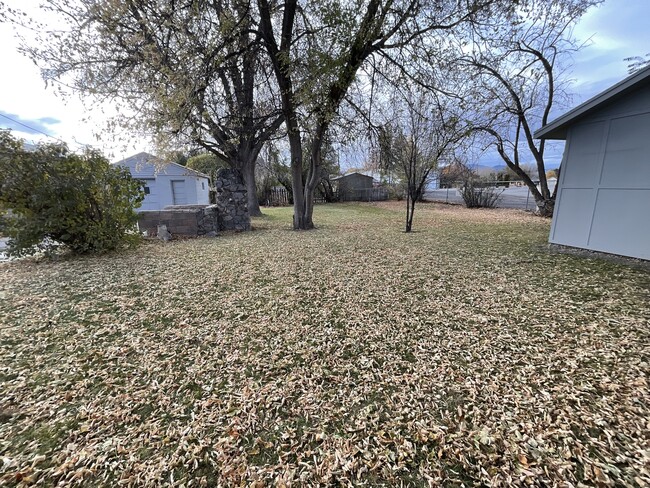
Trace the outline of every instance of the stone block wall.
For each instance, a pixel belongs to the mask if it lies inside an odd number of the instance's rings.
[[[141,211],[138,215],[138,225],[140,232],[147,232],[147,235],[152,236],[157,235],[157,229],[159,225],[166,225],[169,232],[173,235],[210,236],[216,236],[218,232],[218,209],[216,205],[205,206],[203,205],[188,205],[186,206],[169,206],[160,211]]]
[[[235,170],[223,168],[217,173],[216,188],[216,204],[219,209],[219,230],[225,230],[246,231],[251,229],[250,217],[247,206],[247,191],[240,172]]]
[[[240,173],[229,169],[221,169],[217,175],[216,187],[217,191],[217,203],[213,205],[186,205],[168,206],[159,211],[140,211],[138,223],[140,232],[146,232],[148,236],[156,236],[160,225],[166,225],[167,231],[174,235],[205,236],[216,236],[218,232],[223,230],[246,231],[251,229],[250,217],[247,206],[247,191]]]

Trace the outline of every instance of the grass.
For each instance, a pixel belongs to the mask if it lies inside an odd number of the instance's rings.
[[[154,486],[172,484],[188,486],[345,485],[377,486],[648,485],[650,395],[647,380],[650,358],[650,275],[646,267],[550,252],[546,244],[549,222],[521,212],[424,205],[416,210],[413,234],[404,234],[401,204],[317,206],[317,230],[291,232],[291,208],[268,209],[254,224],[254,232],[201,239],[146,243],[137,250],[98,257],[15,261],[0,265],[0,485],[59,484]]]

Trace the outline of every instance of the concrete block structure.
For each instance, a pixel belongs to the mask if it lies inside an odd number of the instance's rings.
[[[140,232],[146,233],[149,236],[156,236],[159,225],[165,225],[168,231],[173,235],[202,236],[217,236],[219,229],[218,221],[219,215],[218,207],[215,205],[207,206],[197,205],[195,206],[171,206],[159,211],[155,210],[143,211],[139,213],[138,225]]]
[[[159,210],[146,210],[139,212],[139,218],[138,225],[140,232],[145,233],[149,236],[154,236],[158,234],[158,227],[164,225],[171,235],[200,236],[215,236],[221,231],[246,231],[251,230],[251,224],[247,206],[247,190],[238,171],[227,169],[222,169],[218,172],[216,181],[217,195],[217,205],[172,205]]]

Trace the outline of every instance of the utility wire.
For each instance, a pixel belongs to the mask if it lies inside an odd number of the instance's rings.
[[[17,124],[30,130],[41,134],[56,140],[60,142],[64,143],[66,142],[62,140],[44,132],[38,129],[32,127],[17,120],[2,113],[0,113],[0,116],[5,118]]]
[[[5,114],[0,113],[0,117],[3,117],[17,124],[30,130],[46,136],[67,145],[68,143],[65,141],[40,130],[23,123]],[[92,146],[75,141],[74,143],[81,147],[92,147]]]

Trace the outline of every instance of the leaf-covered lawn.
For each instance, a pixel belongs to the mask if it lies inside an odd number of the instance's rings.
[[[267,216],[254,221],[255,231],[216,238],[147,243],[139,249],[101,257],[0,263],[0,484],[136,486],[302,486],[309,485],[422,486],[532,485],[543,486],[648,486],[650,454],[650,275],[647,268],[550,252],[546,245],[549,222],[520,212],[423,205],[415,212],[415,234],[404,234],[402,204],[318,206],[314,217],[320,228],[307,232],[290,231],[291,209],[265,210]]]

